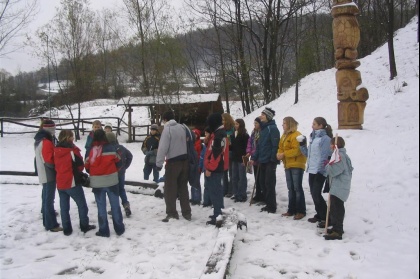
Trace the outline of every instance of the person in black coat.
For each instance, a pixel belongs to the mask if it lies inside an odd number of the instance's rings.
[[[231,138],[231,153],[232,157],[230,158],[232,163],[232,177],[233,199],[237,202],[245,202],[247,199],[247,192],[246,194],[247,186],[246,167],[243,161],[243,158],[246,154],[247,145],[249,137],[249,134],[247,133],[243,119],[235,119],[235,131]]]
[[[150,135],[146,137],[141,148],[145,156],[146,154],[145,160],[145,164],[143,169],[144,175],[144,180],[148,180],[151,173],[153,170],[153,181],[158,183],[159,179],[159,171],[156,165],[156,157],[159,145],[160,138],[160,134],[158,129],[158,125],[152,124],[151,126]]]

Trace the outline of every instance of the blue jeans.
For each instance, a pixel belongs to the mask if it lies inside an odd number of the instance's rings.
[[[107,216],[106,201],[106,194],[108,197],[111,208],[112,219],[115,232],[119,235],[123,234],[125,231],[125,227],[123,223],[123,219],[119,202],[119,196],[118,185],[102,188],[94,188],[93,190],[98,209],[98,215],[99,233],[101,236],[105,236],[109,237],[110,233]]]
[[[144,171],[144,180],[149,180],[149,177],[152,171],[153,171],[153,181],[157,183],[158,183],[159,177],[159,172],[157,168],[156,164],[147,164],[147,162],[144,166],[143,173]]]
[[[246,171],[245,167],[242,162],[232,162],[232,181],[233,195],[235,196],[235,200],[240,201],[246,201],[247,197],[247,180]]]
[[[222,172],[212,172],[210,177],[205,176],[205,183],[207,184],[209,191],[210,197],[211,203],[212,201],[214,211],[213,218],[217,218],[218,216],[222,214],[222,213],[221,209],[224,208],[224,199],[223,201],[224,193],[223,184],[222,182],[224,173]]]
[[[118,174],[119,184],[118,183],[119,191],[119,197],[120,195],[122,205],[124,206],[124,205],[129,203],[128,200],[127,195],[125,189],[125,173],[120,173]]]
[[[62,225],[64,233],[72,233],[72,226],[69,211],[70,213],[70,198],[72,198],[76,204],[78,208],[80,229],[84,231],[89,227],[88,209],[84,193],[82,186],[78,186],[65,190],[58,190],[60,201],[61,215]]]
[[[56,181],[52,181],[54,182],[50,182],[44,183],[41,185],[43,186],[42,193],[42,206],[43,224],[46,230],[50,230],[59,226],[55,212],[54,205],[56,186]]]
[[[194,186],[196,187],[191,186],[191,200],[192,202],[201,203],[201,194],[202,196],[200,177],[201,177],[201,173],[197,173],[197,180],[196,180],[198,185]]]
[[[301,213],[306,215],[306,207],[305,196],[303,191],[302,182],[303,178],[304,170],[299,168],[290,168],[285,170],[286,181],[288,189],[288,196],[289,200],[288,207],[288,213],[292,214]]]

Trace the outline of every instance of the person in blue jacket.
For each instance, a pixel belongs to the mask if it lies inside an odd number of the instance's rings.
[[[261,121],[261,130],[255,153],[251,156],[250,165],[257,161],[259,162],[259,182],[262,188],[262,192],[267,205],[260,210],[270,213],[275,213],[277,209],[276,194],[276,170],[279,163],[277,159],[277,153],[280,137],[280,132],[274,119],[275,111],[267,107],[262,112],[260,117]]]
[[[327,207],[326,202],[322,195],[322,191],[327,175],[325,168],[325,166],[328,162],[328,157],[330,157],[332,153],[330,147],[330,141],[333,136],[331,127],[323,117],[317,117],[313,120],[312,127],[313,130],[310,136],[309,147],[306,146],[306,138],[304,137],[300,144],[300,148],[303,155],[307,157],[307,167],[306,172],[309,173],[309,185],[311,194],[315,207],[316,213],[314,217],[308,219],[309,222],[314,223],[319,222],[319,227],[325,226]]]
[[[345,140],[341,137],[337,137],[337,146],[340,160],[336,162],[331,162],[326,165],[326,171],[330,180],[330,213],[332,228],[327,230],[327,234],[324,236],[325,240],[341,240],[343,232],[343,224],[345,213],[344,202],[346,202],[349,196],[350,192],[353,168],[351,160],[347,154],[345,147]],[[330,144],[331,150],[334,150],[336,138],[332,138]]]

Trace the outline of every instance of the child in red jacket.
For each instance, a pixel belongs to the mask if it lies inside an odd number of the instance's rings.
[[[72,198],[78,207],[80,227],[81,231],[85,233],[88,231],[97,228],[93,225],[89,225],[88,209],[83,189],[81,185],[81,172],[83,171],[84,167],[83,159],[80,153],[80,149],[73,144],[74,136],[73,131],[67,130],[62,130],[59,135],[59,141],[54,150],[55,164],[57,187],[60,199],[61,216],[63,229],[63,233],[68,236],[73,232],[69,211],[70,211],[70,198]]]

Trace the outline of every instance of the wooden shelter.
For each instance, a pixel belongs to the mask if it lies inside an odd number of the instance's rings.
[[[133,107],[137,107],[144,106],[148,107],[151,116],[151,124],[155,123],[160,126],[162,120],[161,118],[164,112],[171,110],[175,112],[176,122],[185,124],[192,128],[196,128],[204,130],[207,118],[211,113],[224,111],[220,95],[219,93],[202,94],[184,93],[175,95],[155,96],[129,97],[125,97],[119,100],[117,106],[125,106],[126,110],[128,113],[128,130],[131,131],[132,122],[131,121],[131,114],[133,111]],[[131,132],[129,132],[129,139],[131,139]]]

